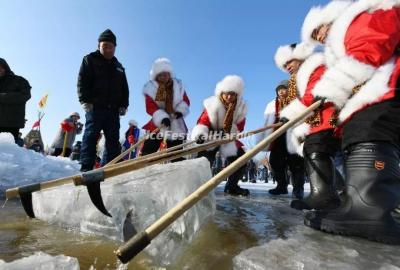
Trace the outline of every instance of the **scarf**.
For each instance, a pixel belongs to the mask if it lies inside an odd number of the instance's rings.
[[[274,122],[278,122],[279,118],[280,118],[279,114],[281,110],[289,104],[295,99],[297,98],[297,92],[296,75],[291,75],[288,85],[288,93],[286,97],[287,98],[281,99],[278,97],[276,97],[275,104],[275,117],[276,121]]]
[[[165,102],[165,111],[169,114],[174,113],[173,102],[173,80],[169,80],[168,82],[164,83],[158,82],[159,87],[158,88],[156,95],[155,101],[164,102]]]
[[[225,116],[223,122],[223,129],[225,133],[230,133],[231,131],[233,120],[233,116],[236,108],[237,100],[237,98],[234,102],[230,103],[227,103],[222,97],[222,93],[219,97],[220,100],[222,104],[223,104],[226,111]]]

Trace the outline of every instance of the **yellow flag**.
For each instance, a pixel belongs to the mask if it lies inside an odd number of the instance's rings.
[[[38,104],[40,109],[43,109],[46,105],[48,97],[48,94],[45,94],[40,100]]]

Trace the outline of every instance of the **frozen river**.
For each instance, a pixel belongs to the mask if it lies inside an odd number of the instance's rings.
[[[140,254],[126,268],[119,265],[113,252],[121,243],[99,236],[88,236],[37,220],[27,219],[18,201],[10,201],[0,212],[1,219],[0,228],[0,259],[10,261],[31,255],[38,250],[53,255],[65,255],[78,258],[80,269],[88,269],[92,266],[96,269],[233,269],[374,269],[400,269],[400,253],[398,247],[387,246],[358,239],[333,236],[314,231],[302,225],[302,213],[288,208],[290,197],[270,197],[266,191],[271,185],[246,183],[252,194],[250,198],[238,198],[223,195],[222,187],[216,188],[216,214],[208,218],[197,234],[180,255],[168,266],[154,265],[145,253]]]

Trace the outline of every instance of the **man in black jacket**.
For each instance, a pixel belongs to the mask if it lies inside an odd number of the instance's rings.
[[[14,74],[5,60],[0,57],[0,132],[10,132],[14,137],[15,141],[17,141],[19,129],[25,127],[25,107],[26,103],[31,97],[30,91],[31,87],[28,81],[21,77]]]
[[[80,68],[78,80],[78,97],[86,113],[86,120],[81,152],[81,171],[87,171],[93,169],[96,155],[96,142],[102,129],[106,140],[106,163],[110,161],[120,154],[119,131],[120,127],[119,116],[125,115],[129,104],[129,90],[124,68],[114,55],[116,46],[116,36],[108,29],[99,36],[98,43],[99,41],[98,50],[84,57]]]

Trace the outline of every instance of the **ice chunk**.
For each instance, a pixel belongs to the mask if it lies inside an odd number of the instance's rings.
[[[289,234],[287,239],[278,239],[269,241],[266,245],[251,248],[242,252],[233,259],[234,269],[246,269],[250,270],[267,269],[341,269],[400,269],[400,257],[397,252],[395,247],[372,242],[365,240],[348,237],[335,236],[313,230],[304,226],[296,226],[291,234]]]
[[[111,214],[112,218],[107,217],[100,213],[91,202],[85,187],[75,187],[71,185],[66,185],[49,190],[33,193],[33,204],[35,213],[38,218],[70,229],[76,229],[85,233],[100,235],[116,240],[122,241],[145,229],[179,202],[205,182],[211,178],[209,163],[204,157],[170,164],[156,165],[108,179],[101,184],[102,196],[106,207]],[[168,265],[186,244],[190,242],[206,218],[215,212],[215,200],[214,195],[210,194],[188,211],[152,242],[147,251],[158,265]]]
[[[0,198],[6,189],[17,186],[24,185],[75,174],[79,171],[79,165],[76,161],[72,161],[68,158],[46,156],[16,145],[11,134],[7,133],[0,133]]]
[[[76,258],[70,257],[64,255],[52,256],[48,254],[41,252],[37,252],[32,255],[24,258],[7,263],[1,260],[0,261],[0,269],[5,270],[24,270],[28,269],[33,270],[78,270],[80,269],[78,261]]]

